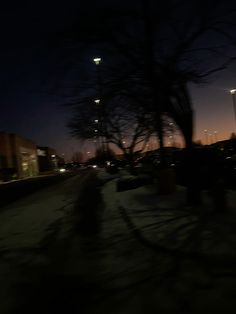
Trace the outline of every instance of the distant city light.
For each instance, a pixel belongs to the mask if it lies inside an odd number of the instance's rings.
[[[52,158],[55,158],[57,156],[55,155],[51,155]]]
[[[93,101],[97,104],[101,103],[100,102],[100,99],[96,99]]]
[[[93,121],[96,123],[98,123],[98,120],[96,119]]]
[[[61,168],[58,170],[62,173],[66,171],[66,169],[65,168]]]
[[[96,130],[95,128],[94,132],[98,132],[97,128]]]

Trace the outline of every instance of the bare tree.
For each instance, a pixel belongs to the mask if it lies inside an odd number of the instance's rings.
[[[148,140],[153,133],[152,124],[152,119],[149,114],[144,112],[142,107],[139,108],[135,105],[128,99],[124,97],[115,97],[106,102],[106,106],[100,114],[100,102],[98,104],[91,99],[86,99],[79,101],[81,102],[74,107],[74,112],[70,122],[68,125],[73,136],[78,138],[85,139],[96,142],[101,138],[105,138],[106,142],[113,144],[122,151],[130,166],[131,171],[133,172],[134,158],[135,153],[143,151]],[[102,118],[102,123],[98,120]]]
[[[204,1],[204,8],[202,1],[188,1],[168,0],[162,3],[150,0],[145,1],[141,0],[130,4],[121,2],[117,8],[111,8],[107,1],[100,2],[100,10],[92,11],[79,20],[79,25],[69,31],[71,41],[80,42],[86,51],[102,52],[106,59],[106,69],[104,69],[106,90],[104,97],[126,96],[133,99],[138,105],[143,104],[143,111],[147,113],[148,117],[152,116],[152,124],[158,135],[161,149],[163,150],[163,113],[167,113],[179,127],[183,134],[188,151],[189,185],[192,193],[197,186],[190,187],[195,178],[191,173],[192,142],[194,129],[194,114],[189,87],[192,83],[198,84],[205,81],[211,75],[224,69],[235,60],[234,48],[235,42],[235,5],[230,1],[219,2],[208,0]]]

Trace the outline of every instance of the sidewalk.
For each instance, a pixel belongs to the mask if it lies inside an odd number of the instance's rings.
[[[204,220],[201,211],[184,208],[184,189],[179,187],[175,195],[162,197],[157,195],[155,185],[149,185],[132,190],[116,193],[116,181],[120,175],[111,176],[102,171],[97,175],[104,184],[99,187],[93,177],[84,188],[82,197],[78,201],[78,218],[82,216],[86,224],[96,226],[96,230],[81,228],[81,223],[77,224],[76,217],[70,211],[62,220],[60,226],[55,229],[40,254],[46,255],[48,261],[45,265],[37,264],[27,268],[28,281],[21,290],[20,299],[26,297],[28,303],[15,313],[36,313],[55,314],[61,312],[89,314],[191,314],[236,312],[236,280],[234,243],[235,237],[233,215],[235,207],[223,216],[214,217],[210,214]],[[212,258],[203,259],[197,252]],[[234,192],[230,198],[234,206]],[[100,190],[104,198],[101,202]],[[85,210],[84,214],[79,212]]]
[[[186,193],[185,188],[178,186],[176,192],[171,195],[161,196],[157,194],[157,188],[154,183],[153,185],[145,186],[132,190],[116,193],[113,194],[117,201],[118,207],[123,210],[123,215],[130,220],[133,227],[139,230],[143,237],[154,245],[164,247],[173,250],[179,250],[185,253],[197,254],[214,258],[232,258],[236,259],[236,191],[227,191],[228,208],[225,212],[220,214],[214,213],[212,206],[212,201],[207,192],[202,192],[203,196],[203,204],[197,208],[189,208],[185,206]]]
[[[123,173],[111,176],[103,171],[101,171],[98,176],[104,182],[108,182],[103,189],[103,194],[105,203],[108,207],[121,214],[131,229],[139,230],[145,238],[153,244],[159,246],[163,246],[172,250],[180,250],[183,252],[198,252],[204,255],[223,258],[222,256],[236,257],[236,191],[230,190],[227,191],[227,210],[222,213],[215,213],[213,207],[213,202],[206,190],[202,192],[203,202],[201,206],[192,208],[186,206],[186,188],[178,185],[175,193],[168,195],[158,195],[156,183],[121,192],[117,192],[116,187],[116,180],[125,176],[127,174]]]
[[[203,215],[204,210],[209,210],[210,200],[205,192],[204,199],[204,208],[193,211],[184,207],[185,201],[185,188],[178,187],[176,193],[170,196],[157,196],[155,185],[144,186],[136,189],[122,192],[116,192],[116,178],[103,186],[103,196],[106,208],[103,214],[102,231],[99,236],[99,242],[103,249],[99,258],[99,281],[101,286],[110,292],[106,297],[106,301],[97,304],[96,311],[90,313],[111,313],[115,314],[148,313],[221,313],[225,311],[236,311],[236,274],[235,270],[236,252],[236,232],[235,228],[236,194],[232,191],[228,192],[229,209],[225,214],[217,215],[211,214]]]

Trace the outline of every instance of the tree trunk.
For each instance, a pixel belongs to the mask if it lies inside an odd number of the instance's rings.
[[[186,145],[185,158],[185,167],[187,183],[187,192],[186,196],[187,200],[187,204],[190,206],[196,206],[201,204],[202,202],[201,189],[201,180],[205,179],[200,177],[200,171],[199,167],[197,163],[198,162],[196,156],[194,159],[194,155],[195,155],[192,143],[192,137],[190,136],[185,136]]]
[[[125,157],[128,163],[129,169],[129,171],[131,175],[135,175],[136,173],[134,165],[134,160],[133,153],[125,153]]]
[[[168,165],[166,165],[166,161],[164,145],[164,137],[163,126],[163,122],[161,114],[158,114],[156,117],[157,125],[156,123],[156,128],[159,139],[159,143],[160,157],[160,163],[162,168],[164,168]]]

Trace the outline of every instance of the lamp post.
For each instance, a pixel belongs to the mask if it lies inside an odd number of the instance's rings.
[[[101,57],[94,57],[93,60],[96,66],[97,72],[97,78],[98,90],[99,98],[98,98],[93,101],[97,104],[95,105],[99,105],[98,112],[98,119],[96,123],[98,124],[99,122],[99,130],[100,130],[102,134],[104,130],[104,123],[103,119],[104,109],[104,105],[102,97],[103,92],[102,89],[102,82],[101,78],[100,65],[102,61]],[[101,148],[104,153],[104,151],[105,145],[103,136],[101,136],[97,135],[100,137]]]
[[[171,139],[171,143],[172,147],[175,147],[175,143],[174,128],[174,123],[172,122],[169,123],[171,134],[169,137]]]
[[[208,130],[206,129],[204,130],[205,138],[205,145],[208,145]]]
[[[232,96],[233,102],[234,112],[235,120],[235,124],[236,122],[236,98],[235,97],[236,89],[231,89],[230,92]]]
[[[215,130],[214,132],[215,142],[218,142],[218,131]]]
[[[209,135],[209,144],[211,145],[213,142],[212,137],[212,133],[207,134]]]
[[[94,61],[96,65],[100,65],[101,61],[101,58],[100,57],[96,57],[92,60]]]
[[[95,99],[94,101],[98,106],[100,102],[100,99]]]

